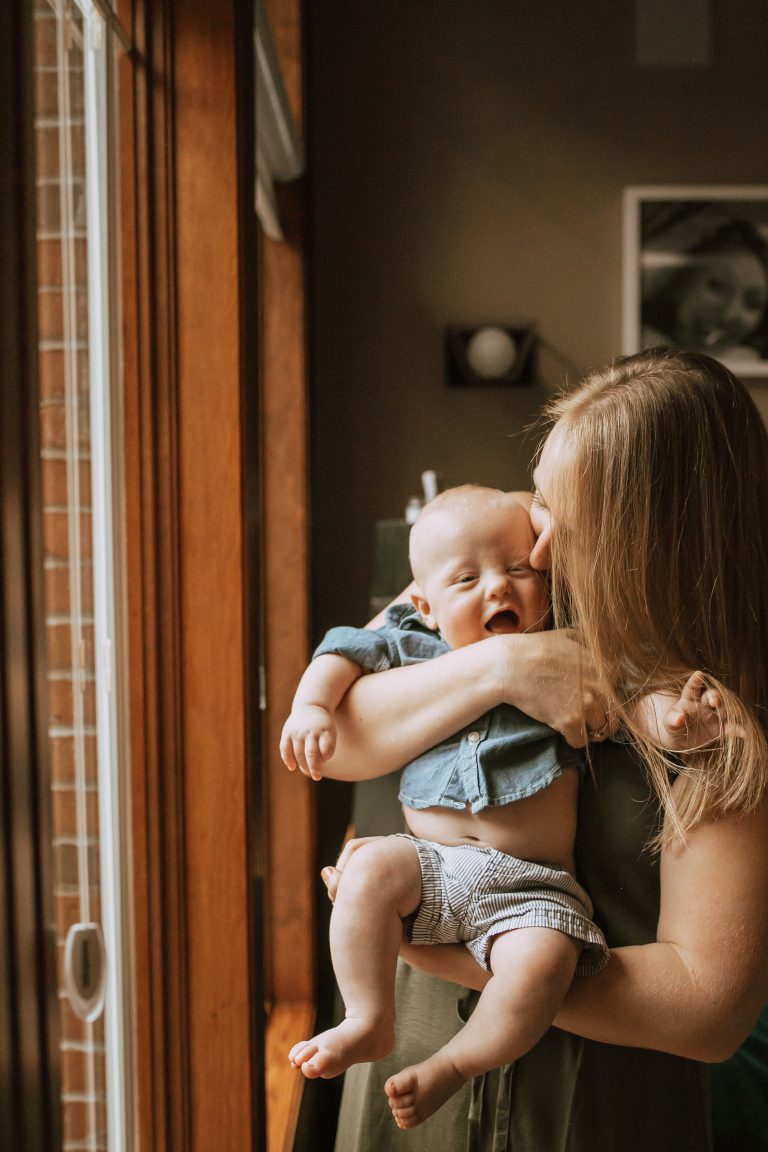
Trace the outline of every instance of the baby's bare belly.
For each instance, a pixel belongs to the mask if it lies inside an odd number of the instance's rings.
[[[405,807],[404,812],[408,826],[413,835],[447,845],[471,844],[491,847],[522,859],[544,863],[572,871],[578,785],[578,772],[568,768],[548,787],[525,799],[500,807],[488,807],[473,815],[470,811],[438,807],[417,810]]]

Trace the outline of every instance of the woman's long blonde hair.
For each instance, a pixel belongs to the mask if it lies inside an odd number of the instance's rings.
[[[552,565],[555,621],[575,626],[595,660],[616,715],[644,752],[653,784],[668,818],[659,843],[684,834],[706,815],[753,810],[763,794],[768,777],[768,436],[759,414],[744,386],[721,364],[703,355],[656,349],[625,359],[590,375],[580,387],[551,403],[558,454],[547,494],[553,522]],[[698,668],[722,695],[723,721],[719,743],[674,761],[644,737],[632,720],[632,702],[649,691],[679,691],[690,672]],[[684,778],[672,804],[670,769]]]

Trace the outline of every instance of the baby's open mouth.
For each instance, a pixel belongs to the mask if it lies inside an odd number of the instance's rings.
[[[490,632],[496,634],[503,634],[517,632],[519,629],[519,618],[518,614],[511,610],[502,610],[489,619],[486,623],[485,628]]]

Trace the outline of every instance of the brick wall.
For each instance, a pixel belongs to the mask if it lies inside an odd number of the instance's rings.
[[[86,206],[81,19],[74,5],[64,14],[65,0],[35,0],[36,129],[38,201],[39,360],[49,704],[54,826],[55,890],[62,1032],[64,1152],[106,1149],[105,1066],[103,1017],[92,1024],[75,1017],[63,992],[62,959],[67,930],[76,920],[99,920],[98,799],[93,634],[93,595],[90,496]],[[65,20],[63,39],[59,24]]]

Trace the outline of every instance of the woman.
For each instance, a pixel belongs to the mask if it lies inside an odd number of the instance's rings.
[[[575,747],[617,722],[633,731],[626,708],[639,687],[675,689],[683,672],[698,667],[719,683],[729,708],[720,775],[713,777],[694,762],[671,778],[669,766],[657,760],[651,767],[652,788],[662,808],[660,822],[642,766],[626,743],[606,742],[593,750],[594,776],[581,795],[577,867],[613,951],[604,972],[575,981],[553,1028],[524,1059],[473,1084],[415,1132],[399,1133],[389,1116],[382,1082],[393,1072],[444,1041],[470,1007],[470,996],[456,985],[479,988],[484,977],[464,948],[403,948],[410,962],[457,983],[442,983],[402,965],[396,1051],[386,1061],[349,1070],[340,1121],[337,1152],[385,1152],[407,1139],[409,1150],[511,1149],[520,1152],[567,1148],[575,1152],[704,1152],[710,1145],[704,1062],[723,1060],[741,1044],[768,998],[768,806],[764,800],[768,648],[768,521],[768,438],[747,392],[721,365],[700,354],[643,353],[594,376],[555,406],[556,423],[538,462],[532,518],[538,538],[530,564],[552,570],[557,618],[574,624],[588,651],[564,632],[492,638],[425,664],[361,679],[338,715],[339,740],[332,774],[349,780],[389,773],[503,700],[556,727]]]

